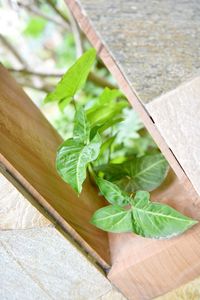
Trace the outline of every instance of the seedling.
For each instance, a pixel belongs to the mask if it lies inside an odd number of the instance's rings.
[[[65,74],[58,84],[53,92],[47,95],[45,102],[57,101],[60,108],[63,112],[68,105],[73,104],[75,109],[73,135],[59,147],[56,157],[56,168],[62,179],[69,184],[79,195],[88,172],[93,183],[97,185],[101,193],[111,204],[96,211],[91,220],[92,224],[105,231],[118,233],[123,232],[133,232],[144,237],[160,239],[177,236],[198,222],[184,215],[167,205],[150,201],[150,192],[161,186],[167,175],[169,167],[167,162],[143,127],[136,114],[129,105],[123,94],[117,89],[105,88],[99,96],[82,104],[75,98],[85,84],[90,71],[95,62],[96,54],[95,49],[90,49],[81,56],[76,62]]]

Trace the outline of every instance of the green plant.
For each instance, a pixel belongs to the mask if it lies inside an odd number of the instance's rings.
[[[150,192],[159,187],[164,180],[168,172],[168,164],[149,136],[135,113],[129,106],[123,94],[117,89],[105,88],[100,95],[83,105],[77,96],[86,81],[88,75],[95,61],[96,54],[94,49],[90,49],[80,57],[77,61],[65,74],[52,93],[47,95],[45,102],[57,101],[61,110],[65,111],[66,105],[73,104],[75,110],[73,136],[65,141],[57,150],[56,167],[58,172],[64,181],[71,185],[76,192],[81,193],[83,184],[88,171],[93,182],[97,184],[101,193],[108,201],[110,205],[102,208],[95,212],[91,220],[92,224],[106,231],[115,232],[133,232],[144,237],[155,238],[169,238],[182,233],[197,222],[185,216],[174,209],[166,205],[150,201]]]

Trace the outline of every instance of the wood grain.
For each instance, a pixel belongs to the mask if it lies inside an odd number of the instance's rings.
[[[109,234],[112,262],[112,270],[108,273],[108,277],[129,299],[134,300],[152,299],[169,291],[195,278],[200,275],[200,225],[198,225],[179,237],[168,240],[159,241],[150,239],[142,238],[133,234],[117,234],[119,235]],[[152,200],[166,203],[175,208],[186,215],[194,217],[200,221],[200,199],[195,190],[187,185],[187,182],[180,182],[171,170],[169,176],[161,187],[152,193]]]
[[[95,188],[87,181],[80,197],[63,181],[58,177],[55,167],[55,158],[56,150],[62,140],[58,134],[28,97],[4,68],[0,65],[0,161],[5,167],[33,196],[64,229],[71,234],[75,240],[97,259],[104,267],[108,267],[109,257],[109,250],[107,234],[97,229],[90,224],[89,220],[93,212],[104,204],[104,200],[99,197]]]

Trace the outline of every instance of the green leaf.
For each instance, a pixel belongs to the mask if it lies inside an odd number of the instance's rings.
[[[138,131],[144,127],[139,117],[135,111],[131,108],[128,108],[123,111],[124,116],[124,121],[119,124],[118,127],[118,131],[116,141],[118,144],[122,143],[126,146],[128,146],[134,141],[132,140],[140,137]]]
[[[115,100],[120,97],[124,97],[122,92],[118,89],[111,89],[107,87],[103,90],[103,91],[99,98],[99,103],[98,101],[99,106],[100,106],[104,104],[108,104],[107,103],[113,100]]]
[[[124,192],[116,185],[102,178],[98,178],[97,177],[96,182],[102,194],[111,204],[115,204],[120,206],[124,206],[125,205],[130,204],[130,197]]]
[[[121,91],[117,89],[111,89],[107,87],[103,90],[103,91],[101,95],[99,97],[94,103],[92,107],[88,109],[88,113],[89,115],[96,111],[101,107],[105,105],[108,105],[108,103],[115,102],[117,98],[123,95]]]
[[[75,115],[74,120],[74,127],[73,136],[74,138],[78,138],[80,140],[84,143],[86,144],[89,139],[90,129],[89,123],[86,117],[86,115],[84,111],[83,107],[81,107],[76,111]]]
[[[124,169],[126,176],[117,183],[122,187],[128,192],[134,192],[138,190],[142,190],[151,191],[159,187],[166,177],[168,170],[168,164],[166,160],[162,154],[158,153],[159,154],[146,155],[142,157],[137,158],[136,156],[132,161],[128,161],[124,163]]]
[[[103,155],[110,147],[114,141],[115,140],[115,136],[113,136],[109,138],[102,144],[100,152],[100,155]]]
[[[145,191],[137,191],[134,198],[132,202],[133,205],[138,205],[138,204],[141,200],[144,204],[145,200],[147,204],[150,200],[150,193]]]
[[[104,90],[97,100],[93,105],[93,106],[86,111],[87,115],[89,121],[92,126],[100,126],[106,122],[110,121],[111,120],[115,117],[116,118],[118,114],[120,114],[124,108],[128,106],[128,102],[123,100],[117,101],[118,98],[123,96],[123,95],[120,90],[114,89],[105,88]],[[113,125],[109,125],[109,127],[111,126]]]
[[[95,225],[97,227],[105,231],[116,233],[127,232],[131,232],[132,230],[132,221],[131,210],[128,211],[123,209],[123,208],[116,205],[111,205],[102,208],[96,211],[93,216],[91,220],[91,223]]]
[[[32,17],[34,18],[30,18],[26,27],[24,31],[24,33],[26,36],[35,37],[35,38],[40,36],[43,32],[47,24],[47,21],[40,17]]]
[[[148,201],[147,197],[141,198],[137,200],[132,208],[132,215],[134,220],[133,225],[133,230],[135,233],[144,237],[159,239],[164,238],[170,238],[178,235],[182,233],[197,223],[197,221],[191,219],[183,215],[174,209],[166,205],[158,203],[153,203]]]
[[[99,165],[106,164],[108,162],[110,153],[110,149],[112,146],[113,141],[114,143],[115,137],[116,136],[113,136],[109,138],[103,143],[102,143],[100,151],[98,158],[95,162],[94,167]]]
[[[56,87],[54,91],[47,95],[44,101],[45,103],[55,101],[61,102],[59,103],[63,110],[63,105],[60,103],[64,102],[64,106],[66,106],[72,99],[75,95],[82,87],[84,85],[90,71],[94,63],[96,55],[96,53],[95,49],[90,49],[81,56],[76,62],[65,74],[59,82]]]
[[[105,164],[98,166],[95,167],[95,171],[98,172],[103,173],[106,180],[114,182],[114,181],[118,181],[121,180],[122,177],[126,176],[126,174],[123,167],[123,164],[114,164],[110,163],[112,164]]]
[[[86,169],[89,162],[91,162],[97,158],[99,154],[101,143],[101,138],[98,133],[88,145],[86,145],[81,141],[77,139],[69,139],[64,142],[60,147],[57,152],[56,163],[56,167],[58,172],[64,181],[71,185],[73,189],[80,193],[82,189],[82,184],[86,177]]]
[[[87,117],[92,127],[93,126],[99,126],[103,125],[109,120],[110,120],[115,117],[119,117],[123,109],[128,106],[128,105],[127,101],[119,101],[121,102],[109,103],[109,102],[106,104],[101,106],[97,109],[91,112],[87,111],[86,110],[87,116]]]
[[[98,126],[98,125],[94,127],[91,129],[91,133],[90,136],[93,137],[97,132],[102,133],[106,130],[114,125],[123,121],[123,118],[119,117],[120,118],[112,118],[107,121],[104,123]]]

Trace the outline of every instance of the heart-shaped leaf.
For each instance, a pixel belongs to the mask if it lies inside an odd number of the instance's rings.
[[[72,99],[74,96],[81,88],[85,83],[85,82],[94,63],[96,57],[96,53],[95,49],[90,49],[81,56],[76,62],[64,75],[57,85],[54,91],[48,94],[45,99],[44,101],[45,103],[54,101],[58,101],[60,104],[59,106],[63,109]]]
[[[96,211],[93,216],[91,220],[91,223],[95,225],[97,227],[105,231],[116,233],[125,232],[130,232],[132,231],[131,210],[128,211],[123,209],[124,208],[115,205],[111,205],[102,208]]]
[[[97,158],[99,154],[101,143],[101,138],[98,133],[97,134],[90,143],[86,145],[81,141],[77,139],[69,139],[64,142],[59,148],[57,152],[56,163],[56,167],[58,172],[64,181],[68,182],[79,194],[82,189],[82,184],[86,177],[86,169],[89,162],[91,162]]]
[[[95,167],[95,171],[98,173],[100,172],[104,174],[105,175],[105,179],[109,181],[114,182],[116,181],[117,186],[118,184],[118,180],[122,180],[120,179],[126,176],[126,172],[124,171],[123,164],[114,164],[110,163],[112,164],[105,164],[98,166]],[[122,184],[122,189],[124,188]],[[120,187],[120,184],[119,185]]]
[[[146,196],[140,194],[139,198],[135,197],[132,209],[132,214],[134,222],[133,223],[133,230],[135,233],[144,237],[159,239],[167,239],[179,235],[197,223],[197,221],[191,219],[183,215],[174,209],[166,205],[160,203],[150,202]]]
[[[116,185],[102,178],[98,178],[97,177],[96,182],[103,196],[112,204],[116,204],[120,206],[122,206],[126,205],[130,203],[130,197],[124,192]]]
[[[158,187],[163,182],[166,177],[169,168],[168,163],[164,157],[160,152],[156,154],[146,155],[139,158],[135,157],[132,161],[128,161],[124,163],[124,169],[126,176],[121,179],[118,184],[128,192],[134,192],[140,190],[152,191]]]

